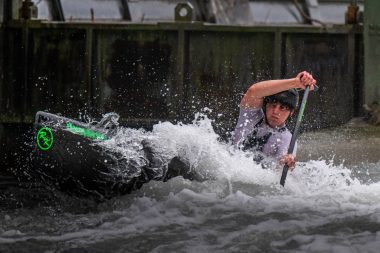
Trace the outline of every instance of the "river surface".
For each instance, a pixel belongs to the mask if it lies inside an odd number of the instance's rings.
[[[203,182],[191,181],[178,177],[165,182],[150,182],[134,193],[100,202],[68,195],[57,191],[52,187],[36,186],[31,189],[26,187],[14,187],[2,192],[0,216],[0,252],[240,252],[379,252],[380,244],[380,148],[380,129],[363,124],[353,123],[337,128],[305,133],[299,139],[298,155],[299,161],[295,170],[288,174],[285,187],[280,186],[281,167],[263,169],[252,161],[252,156],[232,149],[228,143],[221,142],[213,130],[210,120],[206,118],[187,125],[176,125],[166,122],[155,125],[152,132],[122,128],[114,139],[108,141],[109,147],[125,149],[125,155],[132,155],[127,146],[120,145],[120,142],[138,145],[139,140],[147,137],[162,144],[164,152],[173,152],[187,158],[193,170],[209,179]]]

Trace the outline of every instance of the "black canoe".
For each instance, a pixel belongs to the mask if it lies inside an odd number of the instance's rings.
[[[95,126],[64,117],[41,111],[36,114],[34,126],[35,132],[34,167],[37,171],[45,180],[49,180],[59,187],[59,189],[64,191],[78,193],[82,195],[97,195],[106,197],[130,192],[134,186],[132,181],[127,178],[120,178],[122,175],[115,175],[111,169],[115,167],[119,161],[113,156],[115,155],[105,152],[96,142],[106,141],[110,136],[109,132],[97,125]]]
[[[56,185],[60,190],[85,196],[92,196],[106,198],[129,193],[134,190],[139,189],[143,184],[152,180],[166,181],[174,176],[182,176],[187,179],[201,181],[205,180],[193,173],[188,162],[176,157],[166,160],[161,157],[159,152],[146,140],[141,141],[142,148],[140,157],[127,159],[103,148],[98,143],[113,137],[113,129],[118,118],[117,114],[109,114],[96,125],[87,124],[68,118],[41,111],[36,114],[34,125],[35,129],[34,168],[38,175]]]

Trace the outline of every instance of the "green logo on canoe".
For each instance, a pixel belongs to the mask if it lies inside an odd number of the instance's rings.
[[[40,149],[44,151],[46,151],[50,149],[52,147],[54,140],[53,134],[50,128],[46,127],[44,127],[40,129],[37,134],[37,144]]]

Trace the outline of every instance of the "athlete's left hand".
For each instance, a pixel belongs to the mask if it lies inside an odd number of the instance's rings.
[[[292,171],[293,171],[295,167],[296,160],[294,155],[290,154],[286,154],[288,155],[284,155],[280,160],[280,164],[283,165],[288,165],[288,166],[291,172]]]

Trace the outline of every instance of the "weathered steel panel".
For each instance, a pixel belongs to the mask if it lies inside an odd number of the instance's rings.
[[[191,121],[195,113],[207,107],[213,110],[211,114],[221,133],[232,129],[236,121],[239,101],[246,90],[252,83],[271,78],[292,77],[299,71],[308,70],[316,74],[322,89],[309,98],[309,128],[332,126],[346,122],[358,112],[354,109],[360,99],[361,90],[360,83],[361,69],[357,66],[360,43],[359,31],[338,27],[325,30],[311,27],[254,27],[208,26],[198,23],[165,24],[153,25],[130,24],[126,25],[116,24],[31,22],[11,24],[4,36],[4,79],[2,83],[2,106],[1,116],[3,122],[30,122],[37,110],[47,110],[54,113],[61,113],[74,118],[86,110],[91,117],[99,117],[101,113],[113,111],[120,114],[125,124],[137,126],[150,126],[159,120]],[[340,99],[333,103],[336,96]]]
[[[177,63],[176,59],[177,51],[177,32],[163,31],[149,31],[140,30],[136,31],[118,30],[97,30],[95,33],[96,41],[96,89],[97,107],[102,112],[108,112],[113,111],[119,113],[123,119],[132,122],[166,120],[171,118],[176,115],[175,110],[171,105],[177,95],[176,90],[176,79]]]
[[[0,66],[0,105],[3,105],[3,85],[2,85],[4,82],[4,69],[3,71],[4,63],[4,40],[1,38],[4,38],[4,31],[1,27],[0,30]]]
[[[348,39],[347,35],[331,34],[286,34],[283,65],[283,77],[292,77],[302,70],[310,71],[316,78],[320,87],[319,91],[313,94],[309,97],[308,106],[305,113],[305,120],[304,128],[314,129],[322,127],[335,126],[346,122],[354,116],[354,93],[353,84],[349,82],[348,64]]]
[[[29,93],[28,104],[26,114],[33,118],[36,111],[43,110],[55,113],[61,113],[70,117],[74,116],[77,117],[79,113],[89,107],[88,101],[89,85],[87,82],[86,41],[86,30],[78,29],[30,29],[30,49],[28,61],[29,71],[28,83],[29,87]]]
[[[205,107],[213,110],[210,114],[215,121],[216,126],[221,134],[224,130],[234,128],[238,114],[238,106],[243,94],[252,83],[273,77],[274,43],[274,33],[266,32],[261,33],[251,32],[230,32],[218,31],[212,32],[200,31],[198,32],[189,32],[188,63],[188,80],[186,86],[186,115],[189,119],[193,118],[195,113],[200,111]]]
[[[365,66],[364,55],[364,47],[363,34],[357,34],[355,37],[356,45],[354,55],[355,53],[354,72],[354,78],[353,82],[354,94],[354,101],[353,103],[355,116],[365,115],[364,114],[364,109],[362,105],[364,105],[365,101],[364,100],[364,70]]]
[[[3,57],[3,72],[4,76],[1,81],[1,103],[0,110],[2,122],[22,122],[23,118],[23,113],[25,106],[25,93],[24,95],[25,88],[23,80],[24,80],[24,74],[25,60],[23,48],[23,40],[22,29],[4,28],[3,33],[4,37],[2,37],[4,52]]]
[[[379,13],[380,7],[380,1],[376,0],[367,0],[366,5],[364,19],[365,17],[364,28],[364,37],[365,49],[364,53],[365,65],[365,101],[368,105],[374,102],[380,103],[380,36],[380,17]]]

